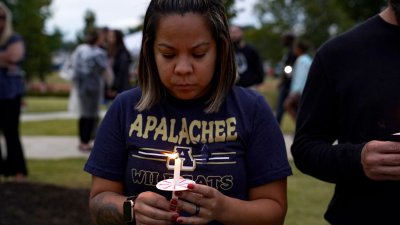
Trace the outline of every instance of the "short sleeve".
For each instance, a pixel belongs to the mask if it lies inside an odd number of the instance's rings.
[[[126,144],[124,133],[123,108],[121,98],[117,97],[108,110],[102,122],[96,135],[95,143],[88,160],[84,168],[85,171],[93,175],[107,179],[119,181],[124,181],[125,169],[127,158]]]
[[[290,166],[288,162],[286,148],[282,132],[270,108],[262,96],[258,96],[255,104],[255,108],[252,123],[252,132],[251,137],[252,137],[247,154],[246,160],[248,176],[248,179],[250,187],[258,186],[267,183],[278,180],[283,179],[292,174]]]

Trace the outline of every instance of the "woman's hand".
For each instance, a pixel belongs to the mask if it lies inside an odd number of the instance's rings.
[[[174,209],[170,207],[170,203],[165,197],[153,192],[144,192],[139,194],[135,201],[135,205],[134,208],[136,224],[138,225],[145,224],[152,224],[157,225],[170,224],[173,222],[175,222],[179,215]]]
[[[178,217],[176,222],[183,224],[205,224],[209,222],[214,220],[218,220],[218,218],[224,211],[224,200],[225,196],[214,188],[205,185],[197,184],[188,184],[188,191],[176,192],[176,194],[179,198],[176,205],[178,212],[183,211],[193,214],[189,217]],[[173,200],[171,202],[172,207],[174,207]]]
[[[176,192],[175,194],[180,199],[171,199],[171,208],[177,208],[178,212],[184,211],[190,214],[188,217],[182,216],[178,217],[176,221],[181,224],[205,224],[215,220],[225,224],[242,224],[263,225],[267,224],[274,225],[281,225],[283,224],[287,208],[286,189],[286,179],[275,181],[249,189],[249,200],[242,200],[224,195],[216,189],[205,185],[197,184],[188,184],[188,191]]]

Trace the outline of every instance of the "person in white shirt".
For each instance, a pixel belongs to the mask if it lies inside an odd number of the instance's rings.
[[[308,43],[304,41],[300,40],[294,43],[294,53],[297,57],[294,65],[293,72],[292,80],[289,94],[284,103],[285,109],[295,121],[297,117],[297,111],[300,101],[301,95],[303,91],[307,78],[308,74],[312,61],[312,57],[307,53],[310,47]]]

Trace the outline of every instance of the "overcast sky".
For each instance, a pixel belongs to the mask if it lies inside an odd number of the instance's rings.
[[[95,12],[96,16],[96,24],[99,26],[107,26],[113,28],[124,29],[135,26],[141,23],[141,19],[144,15],[146,9],[150,0],[52,0],[51,10],[53,15],[48,21],[47,26],[47,30],[51,31],[56,27],[60,28],[65,35],[65,38],[69,40],[74,40],[76,32],[82,30],[84,23],[84,13],[89,9]],[[257,0],[236,0],[236,8],[243,10],[234,21],[240,25],[256,24],[256,21],[251,11],[254,4]]]

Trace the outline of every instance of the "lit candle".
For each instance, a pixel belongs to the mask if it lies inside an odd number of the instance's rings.
[[[175,161],[174,166],[174,175],[173,179],[174,183],[174,186],[178,184],[179,182],[180,176],[180,172],[182,164],[182,160],[180,159],[178,155],[175,156],[177,157],[173,160]]]

